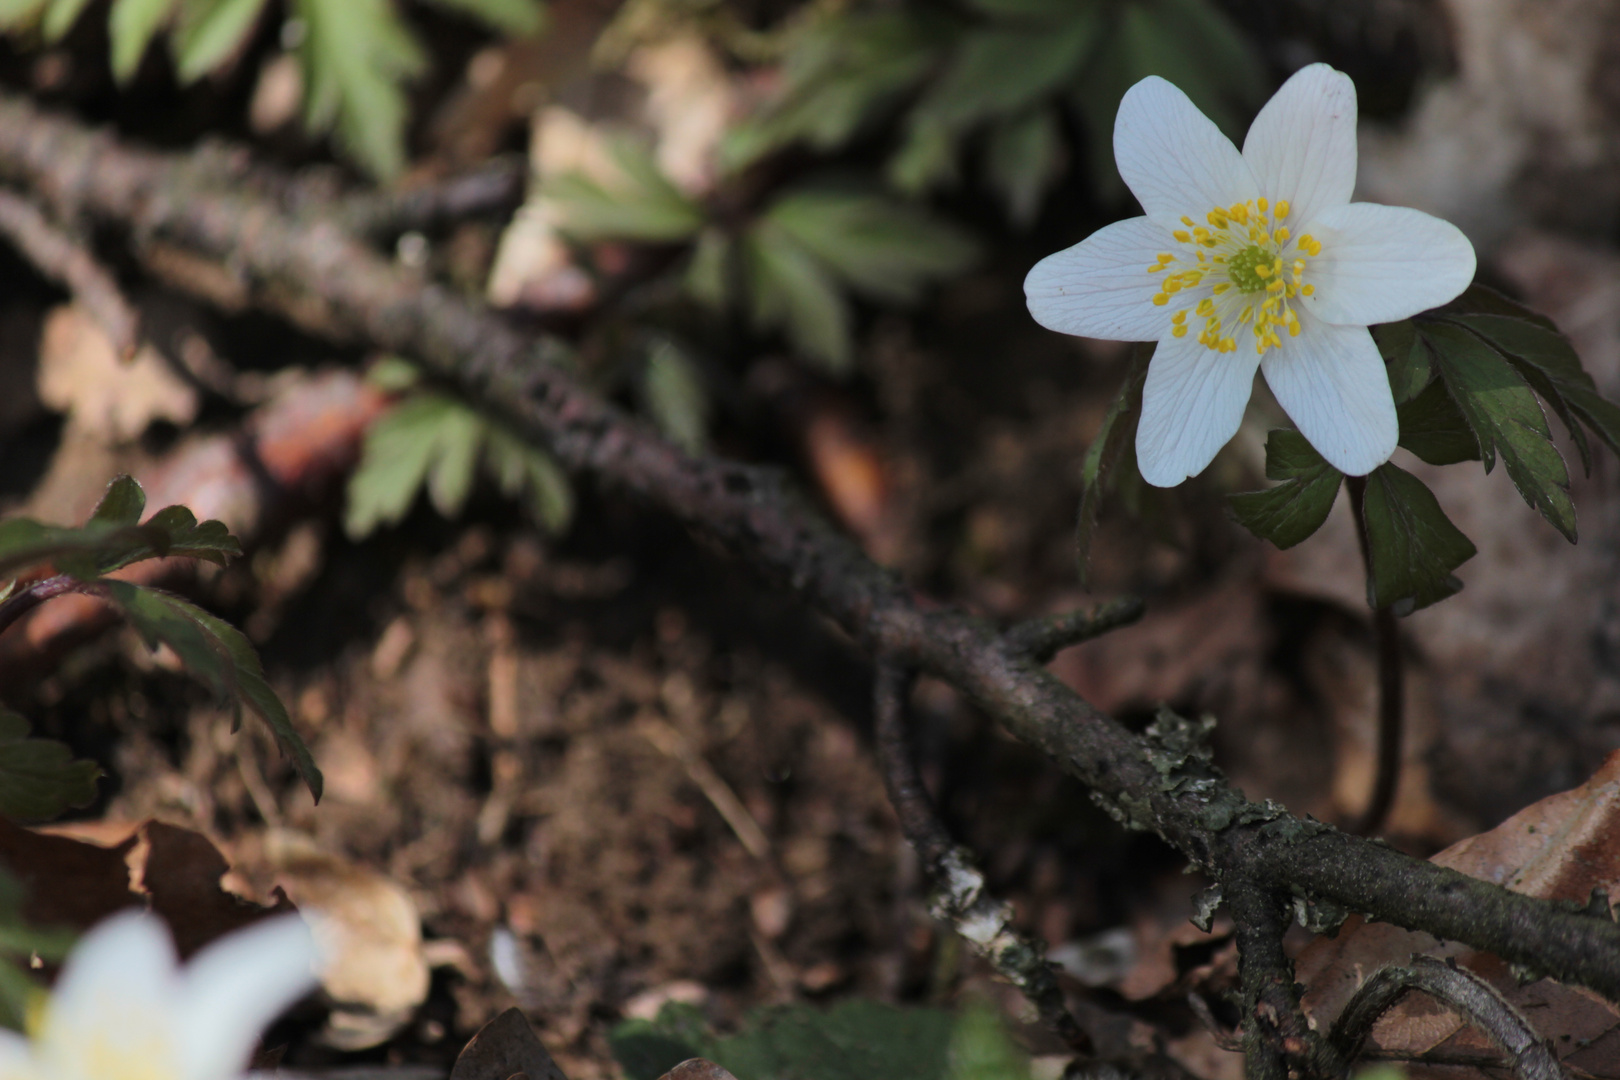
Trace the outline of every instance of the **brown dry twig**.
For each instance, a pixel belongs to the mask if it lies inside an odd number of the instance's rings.
[[[45,277],[67,288],[107,335],[120,359],[127,360],[133,357],[139,344],[139,317],[127,301],[111,273],[103,267],[88,248],[52,222],[30,201],[12,192],[0,189],[0,231]]]
[[[556,340],[528,335],[472,301],[401,270],[335,225],[291,217],[263,198],[200,186],[188,174],[185,157],[137,150],[11,96],[0,96],[0,177],[30,191],[70,219],[78,214],[121,226],[143,260],[157,241],[231,268],[251,301],[316,331],[409,356],[549,450],[570,470],[659,506],[838,624],[869,654],[941,678],[965,694],[994,721],[1088,785],[1097,801],[1130,828],[1155,832],[1216,877],[1302,895],[1465,944],[1620,1001],[1620,926],[1525,896],[1243,798],[1191,743],[1136,735],[1085,701],[985,621],[960,611],[921,603],[895,575],[876,565],[771,470],[683,452],[591,393],[551,360],[566,351]]]
[[[1047,943],[1012,927],[1012,906],[990,894],[970,851],[954,843],[934,807],[916,767],[906,729],[905,705],[913,679],[893,665],[880,664],[875,681],[876,740],[885,786],[907,840],[916,851],[935,890],[931,910],[935,917],[945,921],[1001,974],[1021,990],[1036,1007],[1041,1018],[1077,1055],[1088,1056],[1093,1052],[1092,1041],[1067,1008],[1047,957]]]

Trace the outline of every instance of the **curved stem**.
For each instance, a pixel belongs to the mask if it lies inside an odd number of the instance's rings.
[[[23,587],[0,603],[0,634],[26,614],[50,599],[71,592],[80,592],[94,594],[95,590],[71,575],[61,574],[35,582]]]
[[[1404,720],[1404,672],[1397,620],[1392,608],[1386,606],[1373,610],[1373,625],[1378,671],[1378,707],[1377,758],[1374,788],[1370,800],[1351,831],[1359,835],[1370,835],[1380,831],[1393,805],[1401,769]],[[1347,483],[1356,524],[1356,532],[1365,572],[1370,582],[1372,571],[1364,511],[1365,477],[1348,477]]]

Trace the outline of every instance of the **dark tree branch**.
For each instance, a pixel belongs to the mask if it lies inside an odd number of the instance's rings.
[[[1563,1071],[1546,1043],[1523,1016],[1496,989],[1475,974],[1433,957],[1415,956],[1410,967],[1390,967],[1380,970],[1357,991],[1336,1021],[1329,1039],[1348,1062],[1355,1058],[1378,1019],[1409,991],[1421,990],[1457,1011],[1486,1035],[1509,1056],[1514,1072],[1523,1080],[1565,1080]]]
[[[1234,921],[1243,1003],[1242,1032],[1248,1080],[1287,1080],[1293,1067],[1309,1076],[1344,1076],[1345,1068],[1335,1051],[1311,1030],[1301,1009],[1292,962],[1284,952],[1283,937],[1290,924],[1286,905],[1277,894],[1239,878],[1222,882],[1222,891]]]
[[[133,356],[139,343],[139,318],[122,293],[110,272],[103,267],[88,248],[54,224],[31,201],[0,188],[0,232],[46,277],[68,289],[107,335],[119,357],[125,359]]]
[[[906,703],[913,678],[890,664],[879,663],[875,683],[876,742],[885,785],[906,838],[915,849],[933,886],[932,913],[946,922],[1002,975],[1020,989],[1036,1008],[1043,1022],[1060,1036],[1074,1053],[1088,1058],[1094,1051],[1092,1040],[1069,1012],[1046,955],[1048,945],[1037,937],[1020,933],[1012,925],[1012,907],[989,893],[982,873],[974,864],[971,851],[955,844],[937,813],[915,765],[905,721]]]
[[[1026,620],[1009,628],[1005,635],[1009,650],[1022,653],[1038,663],[1047,663],[1061,650],[1095,638],[1115,629],[1132,624],[1141,618],[1146,607],[1140,598],[1126,597],[1097,607],[1088,613],[1078,611]]]
[[[524,197],[526,169],[522,157],[505,154],[466,172],[418,187],[398,191],[385,190],[345,196],[334,205],[326,204],[327,217],[334,208],[338,222],[354,235],[382,240],[413,229],[422,231],[485,214],[507,212],[517,207]]]
[[[1506,960],[1620,1000],[1620,926],[1524,896],[1245,799],[1192,750],[1138,737],[1074,693],[984,621],[956,610],[921,604],[894,574],[877,566],[769,470],[686,454],[586,390],[551,359],[565,351],[559,342],[527,335],[448,289],[419,281],[334,225],[295,219],[264,199],[203,187],[189,177],[185,158],[132,149],[13,97],[0,96],[0,175],[59,207],[125,228],[143,259],[157,241],[231,268],[255,303],[321,332],[410,356],[504,418],[570,469],[658,505],[836,622],[870,653],[936,676],[961,690],[1008,732],[1036,748],[1090,787],[1095,798],[1131,828],[1155,832],[1220,879],[1241,878],[1270,889],[1289,890],[1497,954]]]

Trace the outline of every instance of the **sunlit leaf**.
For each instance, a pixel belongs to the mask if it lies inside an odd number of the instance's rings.
[[[1457,315],[1450,320],[1478,334],[1503,354],[1562,419],[1590,472],[1589,450],[1577,418],[1615,452],[1620,455],[1620,409],[1602,397],[1569,341],[1554,331],[1521,318],[1492,314]]]
[[[18,820],[48,820],[71,808],[86,806],[95,799],[100,768],[92,761],[74,759],[71,750],[61,742],[28,737],[29,723],[21,716],[0,706],[0,817]]]
[[[288,755],[317,802],[321,795],[323,779],[308,749],[292,725],[285,707],[266,681],[256,651],[240,631],[188,601],[164,591],[115,580],[100,581],[96,590],[117,605],[149,645],[168,644],[190,672],[219,696],[247,706],[267,724],[284,753]]]
[[[22,27],[34,21],[50,0],[0,0],[0,27],[10,29]]]
[[[1432,350],[1442,380],[1475,435],[1486,470],[1490,471],[1498,453],[1521,496],[1572,542],[1576,539],[1576,513],[1570,494],[1567,467],[1553,443],[1544,413],[1524,378],[1503,356],[1465,328],[1450,323],[1425,321],[1418,328]]]
[[[1131,453],[1141,412],[1142,390],[1154,345],[1139,345],[1134,348],[1124,383],[1111,403],[1098,433],[1087,450],[1081,466],[1082,491],[1076,526],[1076,552],[1078,576],[1081,586],[1088,585],[1090,577],[1090,550],[1102,501],[1116,486],[1118,468]]]
[[[182,84],[193,82],[219,67],[239,51],[252,31],[268,0],[182,0],[179,20],[171,40],[176,60],[177,73]]]
[[[502,492],[509,497],[521,499],[529,511],[549,533],[562,533],[571,521],[574,508],[573,491],[566,475],[550,455],[520,439],[502,426],[495,424],[487,432],[486,451],[488,466]]]
[[[428,472],[427,486],[430,502],[441,515],[451,518],[459,515],[472,490],[487,427],[486,421],[473,409],[462,406],[447,409],[433,432],[435,458]]]
[[[783,329],[796,349],[807,359],[818,362],[835,374],[847,372],[853,361],[850,309],[834,276],[828,268],[781,226],[768,219],[756,223],[743,240],[755,327],[762,330]]]
[[[464,13],[475,17],[496,29],[514,36],[525,36],[539,33],[544,21],[544,6],[536,0],[431,0],[434,4],[447,9]]]
[[[1419,479],[1387,462],[1367,477],[1364,512],[1371,567],[1368,583],[1368,602],[1375,609],[1389,606],[1403,615],[1445,599],[1463,587],[1452,572],[1476,553],[1474,545],[1449,521],[1431,491]]]
[[[52,0],[44,15],[41,25],[41,32],[47,42],[56,42],[66,35],[83,12],[90,0]]]
[[[296,0],[296,10],[307,28],[299,52],[306,83],[305,114],[307,127],[317,131],[335,127],[345,147],[367,170],[384,179],[399,175],[404,165],[404,134],[407,106],[402,83],[425,68],[426,58],[388,0]]]
[[[1030,1076],[1029,1055],[1012,1037],[998,1012],[986,1002],[974,1001],[961,1010],[952,1028],[948,1050],[946,1074],[947,1080],[1027,1080]]]
[[[1266,447],[1266,477],[1279,483],[1276,487],[1263,491],[1235,494],[1228,497],[1228,503],[1239,522],[1255,535],[1270,541],[1281,550],[1292,547],[1315,533],[1327,519],[1336,499],[1343,474],[1326,462],[1302,434],[1292,429],[1276,429],[1269,432]]]
[[[423,485],[437,450],[437,430],[455,404],[441,395],[423,394],[402,402],[371,425],[364,440],[360,463],[349,480],[344,530],[353,539],[364,538],[381,525],[395,525],[405,517]]]
[[[544,195],[556,208],[563,232],[582,240],[610,238],[660,242],[678,241],[688,238],[704,225],[704,213],[663,175],[647,146],[629,136],[612,138],[608,144],[618,175],[612,183],[579,173],[569,173],[551,179],[545,184]]]
[[[111,50],[111,66],[116,79],[121,83],[127,82],[135,73],[152,39],[171,14],[177,0],[116,0],[109,14],[109,34]]]

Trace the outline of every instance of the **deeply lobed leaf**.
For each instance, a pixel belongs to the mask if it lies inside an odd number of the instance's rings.
[[[1438,602],[1460,590],[1462,585],[1452,572],[1476,553],[1475,547],[1446,516],[1431,491],[1420,480],[1396,466],[1386,463],[1367,477],[1364,499],[1363,516],[1371,572],[1368,578],[1368,604],[1376,609],[1388,606],[1403,615]]]
[[[1276,487],[1263,491],[1228,495],[1228,504],[1237,520],[1254,535],[1270,541],[1281,550],[1292,547],[1315,533],[1327,519],[1338,494],[1343,474],[1326,462],[1302,434],[1291,429],[1277,429],[1269,432],[1266,447],[1266,474],[1268,479],[1282,481]]]
[[[84,807],[96,798],[96,781],[102,774],[98,765],[90,760],[75,760],[69,747],[57,741],[29,737],[29,723],[21,716],[0,706],[0,817],[18,820],[50,820],[70,808]]]

